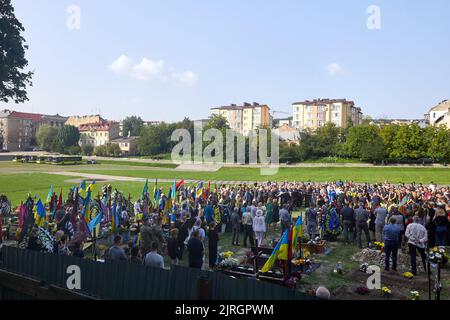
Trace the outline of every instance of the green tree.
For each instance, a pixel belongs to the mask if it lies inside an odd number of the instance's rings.
[[[36,139],[39,147],[44,150],[47,151],[51,151],[53,144],[55,139],[58,134],[58,128],[50,126],[51,125],[44,125],[40,126],[36,135]]]
[[[137,141],[137,149],[139,154],[149,156],[165,153],[168,151],[168,147],[172,132],[170,132],[168,124],[163,123],[162,124],[154,126],[145,127],[141,130],[141,134]]]
[[[107,143],[106,146],[106,150],[107,156],[116,157],[118,157],[122,155],[122,152],[119,145],[115,143]]]
[[[91,156],[93,154],[94,148],[91,144],[86,144],[81,147],[81,151],[82,155],[87,156]]]
[[[390,156],[393,158],[412,159],[418,159],[426,156],[426,147],[424,141],[423,135],[423,131],[418,124],[413,124],[411,125],[403,125],[399,126],[395,135]]]
[[[428,126],[424,131],[424,137],[426,148],[426,156],[436,161],[450,160],[450,131],[444,126],[434,127],[436,126]]]
[[[13,7],[10,0],[1,0],[0,3],[0,101],[7,103],[11,100],[17,103],[22,103],[28,100],[27,93],[27,86],[32,86],[32,72],[25,72],[24,69],[28,66],[28,62],[25,56],[25,52],[28,48],[22,35],[25,30],[20,21],[16,18]]]
[[[400,126],[395,124],[389,124],[391,125],[382,126],[379,133],[381,138],[382,138],[388,157],[393,158],[394,148],[394,142],[396,138],[397,131],[398,131]]]
[[[64,153],[67,148],[70,147],[78,146],[80,135],[78,128],[69,125],[69,126],[65,125],[65,126],[59,128],[57,135],[53,142],[52,147],[52,151],[62,153]]]
[[[345,145],[344,143],[343,148],[343,153],[348,156],[354,158],[359,158],[364,161],[369,161],[380,160],[384,159],[386,152],[383,140],[380,135],[380,128],[374,125],[362,125],[360,126],[350,128],[346,137]]]
[[[130,116],[132,117],[128,117],[123,120],[123,135],[126,136],[130,133],[131,136],[139,136],[142,129],[144,125],[144,121],[139,117],[135,116]]]
[[[107,156],[107,150],[106,145],[102,145],[100,146],[96,146],[93,151],[94,155],[96,156],[103,157]]]

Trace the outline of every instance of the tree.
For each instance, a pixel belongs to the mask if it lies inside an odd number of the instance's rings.
[[[422,157],[426,156],[426,149],[423,137],[423,131],[418,124],[412,124],[410,125],[400,125],[397,130],[392,145],[392,150],[390,156],[391,158],[406,159],[418,159]]]
[[[383,141],[380,135],[380,128],[374,125],[362,125],[355,127],[349,128],[345,143],[342,148],[345,155],[355,158],[359,158],[364,161],[375,161],[385,159],[386,151]]]
[[[22,103],[28,100],[26,88],[33,85],[31,80],[33,73],[22,71],[28,66],[28,62],[25,56],[25,52],[29,48],[25,44],[25,40],[20,33],[25,31],[24,27],[16,17],[14,13],[14,9],[10,0],[1,0],[0,3],[0,101],[7,103],[11,100],[17,103]]]
[[[39,147],[44,150],[47,151],[51,151],[53,144],[53,143],[55,139],[58,134],[58,128],[50,126],[51,125],[43,125],[41,126],[40,126],[36,135],[36,139]]]
[[[424,131],[424,137],[426,149],[426,156],[434,160],[440,161],[445,160],[450,160],[450,131],[444,126],[434,127],[436,126],[428,126]]]
[[[95,147],[94,152],[95,156],[110,157],[117,157],[122,155],[121,149],[120,148],[118,144],[111,143],[107,143],[107,144]]]
[[[87,156],[91,156],[93,154],[94,148],[91,144],[86,144],[81,147],[81,151],[82,155]]]
[[[129,133],[132,136],[139,136],[142,128],[144,127],[144,122],[140,117],[132,116],[128,117],[123,120],[123,135],[127,137]]]
[[[69,125],[69,126],[65,125],[59,129],[55,139],[54,140],[52,146],[52,151],[60,153],[65,153],[66,149],[70,147],[78,146],[80,135],[78,128]]]

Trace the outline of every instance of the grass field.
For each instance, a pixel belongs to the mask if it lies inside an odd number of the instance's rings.
[[[72,182],[67,182],[68,180],[77,179],[77,175],[72,177],[40,173],[24,173],[22,174],[0,175],[0,194],[6,194],[10,200],[13,206],[19,205],[21,201],[25,201],[29,192],[34,198],[35,194],[39,198],[45,200],[51,184],[58,195],[62,187],[63,192],[63,198],[66,198],[70,188],[80,184]],[[97,184],[96,192],[100,191],[102,186],[106,184],[111,184],[115,188],[123,192],[127,197],[130,192],[132,200],[136,200],[141,194],[143,187],[143,183],[137,182],[122,182],[118,181],[110,182],[105,182],[99,181]],[[170,183],[158,183],[158,186],[162,187],[166,190],[168,190]],[[149,190],[153,190],[154,185],[150,185]]]
[[[143,170],[114,170],[98,167],[96,171],[102,174],[117,176],[162,178],[175,179],[211,180],[226,181],[310,181],[319,182],[336,181],[340,179],[362,183],[377,183],[387,181],[394,183],[398,183],[402,182],[407,183],[415,182],[428,184],[432,181],[439,184],[450,184],[450,169],[442,168],[410,168],[406,167],[392,168],[386,168],[376,167],[372,168],[354,167],[335,167],[307,168],[303,167],[295,168],[280,168],[278,174],[271,176],[261,176],[260,169],[254,168],[223,168],[216,172],[171,171],[170,170],[160,171],[155,170],[151,172]],[[87,173],[93,171],[81,170],[76,171]]]
[[[130,165],[124,162],[119,164],[112,161],[95,165],[59,166],[32,164],[21,164],[9,162],[0,162],[0,193],[6,194],[16,204],[25,198],[28,192],[41,197],[46,197],[49,187],[52,183],[56,191],[63,186],[66,196],[68,188],[73,187],[75,183],[67,182],[80,177],[77,173],[98,174],[139,178],[180,179],[222,181],[309,181],[318,182],[335,181],[340,179],[363,183],[365,182],[372,183],[388,181],[392,183],[404,182],[409,183],[413,182],[427,184],[432,181],[439,184],[450,184],[450,169],[444,168],[400,167],[396,168],[366,167],[331,167],[309,168],[302,167],[296,168],[280,168],[278,173],[274,176],[262,176],[258,168],[223,168],[216,172],[178,171],[166,166],[160,167]],[[115,187],[136,197],[142,190],[142,182],[115,182],[110,183]],[[50,173],[56,173],[61,171],[73,173],[70,177]],[[168,183],[158,185],[168,187]]]

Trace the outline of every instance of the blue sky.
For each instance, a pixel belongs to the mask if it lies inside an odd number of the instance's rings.
[[[303,1],[223,0],[107,0],[13,0],[17,15],[26,28],[25,36],[30,47],[27,55],[35,74],[28,104],[7,106],[22,111],[70,115],[99,113],[116,121],[128,115],[138,115],[147,120],[180,120],[186,116],[197,119],[209,117],[209,108],[232,103],[253,102],[267,103],[275,110],[290,112],[292,102],[316,98],[345,98],[354,100],[364,113],[374,117],[385,115],[394,118],[420,118],[429,108],[450,96],[450,0],[380,0]],[[369,30],[366,26],[368,5],[378,5],[381,11],[381,30]],[[69,5],[77,5],[81,10],[81,30],[69,30],[66,25]]]

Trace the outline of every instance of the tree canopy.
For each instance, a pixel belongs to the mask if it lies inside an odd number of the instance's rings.
[[[17,103],[21,103],[28,100],[27,93],[27,86],[32,86],[31,80],[33,73],[30,71],[23,71],[28,65],[28,61],[25,56],[25,51],[29,49],[22,34],[25,29],[21,23],[16,17],[14,13],[14,8],[11,3],[11,0],[1,0],[0,3],[0,101],[7,103],[10,101]]]

